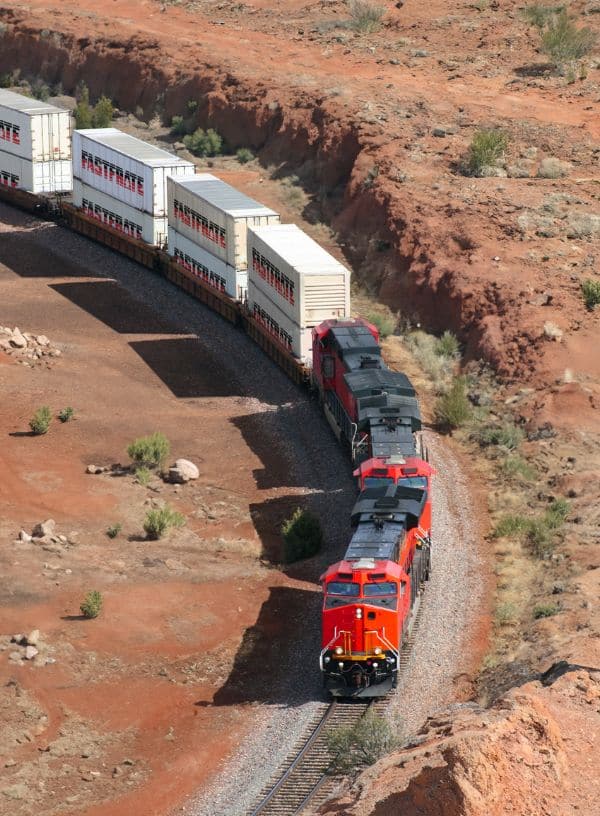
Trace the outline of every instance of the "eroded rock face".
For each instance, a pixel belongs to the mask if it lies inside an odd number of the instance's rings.
[[[403,814],[414,816],[538,816],[563,816],[575,812],[594,812],[585,809],[594,802],[594,772],[578,740],[586,734],[592,744],[600,729],[600,676],[591,672],[573,671],[560,677],[548,689],[536,682],[511,691],[489,709],[470,704],[453,707],[430,719],[412,745],[385,758],[359,776],[354,786],[344,795],[323,805],[319,812],[323,816],[397,816]]]

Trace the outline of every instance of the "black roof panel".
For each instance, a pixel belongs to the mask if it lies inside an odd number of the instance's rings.
[[[389,369],[361,369],[349,372],[344,375],[345,382],[355,398],[371,396],[385,392],[410,397],[415,397],[415,391],[408,377],[404,373],[390,371]]]

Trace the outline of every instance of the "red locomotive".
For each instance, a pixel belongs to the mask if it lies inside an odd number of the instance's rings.
[[[362,319],[352,320],[328,320],[313,329],[313,379],[328,419],[339,439],[348,447],[355,462],[360,492],[352,513],[353,534],[343,560],[331,566],[321,578],[324,593],[320,663],[324,684],[332,695],[342,697],[383,696],[396,684],[402,642],[413,620],[416,602],[431,569],[430,545],[431,512],[430,481],[435,470],[417,454],[418,441],[415,435],[421,428],[420,413],[414,390],[406,375],[389,370],[381,358],[377,328]]]

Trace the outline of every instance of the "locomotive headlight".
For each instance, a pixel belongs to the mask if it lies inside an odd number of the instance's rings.
[[[356,617],[357,619],[361,619],[363,615],[363,610],[360,608],[356,608]]]
[[[335,652],[338,656],[339,655],[343,654],[343,648],[340,646],[338,646],[337,648],[336,646]]]
[[[344,665],[344,662],[340,661],[338,664],[339,669],[343,669]]]
[[[379,663],[375,661],[375,662],[372,663],[373,668],[377,668],[379,665]]]
[[[380,655],[382,653],[382,649],[379,647],[375,647],[374,652],[376,655]]]

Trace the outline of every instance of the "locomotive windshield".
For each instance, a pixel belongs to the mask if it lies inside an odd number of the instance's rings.
[[[418,476],[416,477],[407,477],[399,479],[398,484],[405,487],[418,488],[426,488],[427,484],[427,478]]]
[[[366,477],[364,480],[364,484],[365,488],[372,487],[389,486],[394,484],[394,479],[386,477],[385,478],[373,477]]]
[[[397,584],[394,582],[379,582],[377,583],[368,583],[363,585],[363,593],[365,597],[381,596],[386,595],[397,595]]]
[[[335,582],[335,581],[328,584],[326,588],[327,594],[340,595],[354,597],[358,597],[360,593],[360,585],[356,583],[346,582]]]

